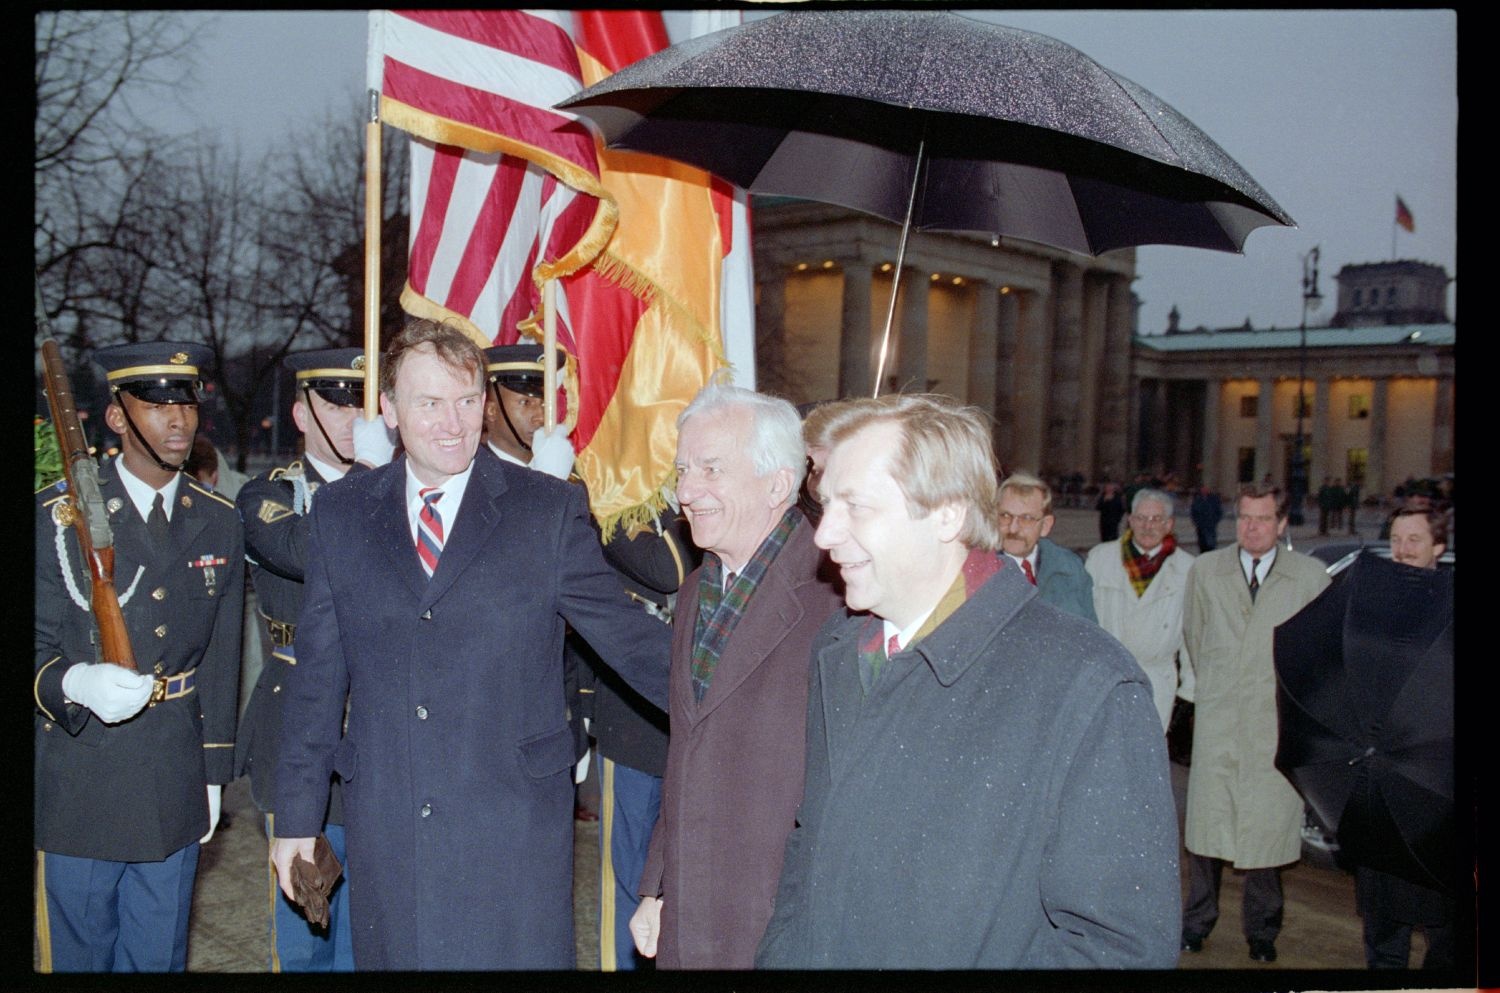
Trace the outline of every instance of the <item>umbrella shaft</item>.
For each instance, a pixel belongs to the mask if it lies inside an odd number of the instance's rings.
[[[925,136],[919,141],[911,189],[901,235],[893,277],[886,322],[883,334],[872,396],[878,398],[888,356],[890,339],[906,249],[912,221],[913,211],[925,153]]]

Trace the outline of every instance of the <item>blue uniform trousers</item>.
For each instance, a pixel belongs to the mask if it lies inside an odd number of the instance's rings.
[[[195,841],[160,862],[116,862],[37,852],[37,886],[44,899],[38,899],[37,922],[42,972],[180,972],[186,969],[188,928],[200,846]]]
[[[633,971],[649,961],[637,955],[628,922],[639,905],[638,887],[647,857],[652,831],[659,813],[662,779],[599,756],[597,763],[601,796],[600,827],[601,860],[600,899],[600,971]]]
[[[348,899],[348,866],[343,825],[329,824],[323,828],[331,848],[344,870],[329,899],[329,926],[326,931],[312,925],[295,905],[280,890],[274,869],[268,863],[270,912],[269,930],[271,950],[270,972],[353,972],[354,966]],[[268,837],[274,837],[272,815],[266,815],[266,830]]]

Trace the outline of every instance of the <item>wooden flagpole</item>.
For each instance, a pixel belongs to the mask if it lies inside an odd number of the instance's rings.
[[[557,425],[557,370],[555,364],[556,340],[556,307],[557,287],[555,278],[548,278],[543,285],[544,332],[543,373],[544,427],[549,431]]]
[[[364,334],[366,386],[364,394],[364,418],[371,421],[379,416],[378,401],[380,338],[380,282],[382,199],[381,166],[381,125],[379,117],[379,91],[369,89],[369,113],[366,128],[365,186],[365,257]]]

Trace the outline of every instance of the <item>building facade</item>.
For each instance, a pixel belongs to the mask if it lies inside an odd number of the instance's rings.
[[[1453,471],[1455,326],[1445,316],[1447,273],[1424,262],[1347,265],[1338,273],[1338,309],[1327,327],[1300,329],[1180,329],[1175,318],[1165,334],[1136,334],[1135,254],[1127,249],[1092,258],[1026,242],[920,231],[909,240],[880,390],[946,393],[993,415],[996,451],[1007,471],[1023,467],[1051,477],[1080,472],[1087,480],[1128,479],[1138,470],[1173,474],[1186,485],[1205,482],[1224,493],[1267,475],[1284,488],[1298,431],[1299,363],[1304,370],[1301,433],[1313,492],[1325,476],[1359,482],[1365,493],[1384,493],[1404,479]],[[756,197],[754,230],[757,386],[798,403],[871,394],[879,366],[901,229],[892,223],[828,204]]]
[[[1026,242],[920,231],[909,238],[880,391],[939,392],[979,407],[994,416],[996,451],[1006,469],[1025,468],[1048,474],[1123,475],[1130,465],[1132,410],[1130,359],[1135,307],[1130,285],[1135,273],[1133,249],[1091,258]],[[758,387],[798,403],[871,394],[880,360],[900,231],[897,225],[837,206],[756,198],[754,234]]]

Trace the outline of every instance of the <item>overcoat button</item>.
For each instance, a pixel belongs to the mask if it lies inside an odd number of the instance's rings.
[[[418,719],[422,720],[426,720],[428,716],[427,707],[418,705],[415,712]]]
[[[430,608],[421,615],[421,619],[426,620],[432,620],[432,612]]]
[[[432,811],[430,804],[424,804],[420,810],[421,817],[425,818],[429,817]]]

